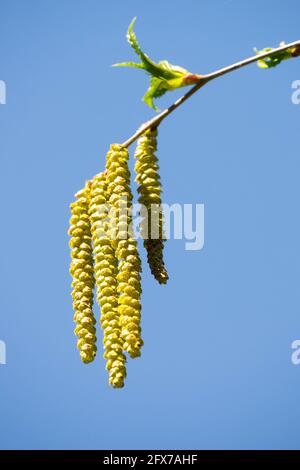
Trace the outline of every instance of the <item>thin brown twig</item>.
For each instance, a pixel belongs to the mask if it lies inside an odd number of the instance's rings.
[[[300,48],[300,40],[281,46],[272,50],[272,51],[253,56],[223,68],[216,70],[216,71],[206,75],[202,75],[198,83],[191,88],[188,92],[178,99],[170,106],[154,117],[141,125],[138,129],[131,137],[121,144],[124,147],[128,147],[135,141],[148,129],[153,128],[157,128],[163,120],[207,83],[210,81],[248,65],[264,58],[269,57],[279,52],[292,48]]]

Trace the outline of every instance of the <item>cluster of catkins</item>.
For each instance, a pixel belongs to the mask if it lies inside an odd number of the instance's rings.
[[[126,375],[126,352],[131,358],[140,357],[143,342],[141,335],[141,263],[136,240],[133,233],[131,209],[133,200],[130,183],[130,172],[128,166],[129,153],[127,149],[118,144],[112,144],[106,156],[106,170],[87,182],[84,188],[76,194],[76,200],[71,205],[70,234],[72,289],[73,307],[75,312],[74,319],[76,325],[75,332],[78,337],[77,345],[83,362],[90,363],[96,355],[96,322],[93,312],[94,289],[96,286],[96,298],[101,310],[100,320],[103,331],[104,356],[109,374],[109,383],[115,388],[123,388]],[[158,162],[155,152],[157,148],[157,129],[145,131],[138,141],[135,153],[135,167],[139,198],[141,222],[140,231],[147,254],[148,264],[155,279],[161,284],[166,284],[168,277],[163,258],[164,237],[160,179]]]

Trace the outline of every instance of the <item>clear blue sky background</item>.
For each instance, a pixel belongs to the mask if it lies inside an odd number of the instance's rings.
[[[0,78],[7,83],[7,105],[0,106],[1,198],[1,295],[0,338],[7,343],[7,366],[0,365],[0,447],[6,449],[198,448],[202,449],[299,448],[299,418],[300,368],[291,364],[291,341],[300,338],[300,186],[299,129],[300,107],[291,103],[291,82],[300,78],[300,60],[289,61],[274,70],[264,71],[253,65],[208,85],[161,126],[159,148],[165,203],[205,203],[205,249],[197,252],[185,251],[183,241],[169,241],[165,252],[171,280],[166,287],[157,286],[144,262],[143,321],[144,348],[141,360],[129,361],[126,387],[119,392],[108,387],[101,347],[96,361],[88,366],[81,364],[75,344],[70,293],[68,236],[69,204],[85,180],[101,170],[109,143],[125,140],[141,122],[154,114],[141,101],[148,79],[138,70],[110,68],[111,63],[134,58],[124,36],[131,17],[138,15],[136,31],[143,47],[156,59],[166,58],[195,72],[208,72],[251,55],[253,46],[261,47],[299,39],[300,1],[258,0],[241,1],[231,0],[154,1],[150,2],[78,0],[0,0]],[[170,94],[160,101],[160,108],[171,103],[181,92]]]

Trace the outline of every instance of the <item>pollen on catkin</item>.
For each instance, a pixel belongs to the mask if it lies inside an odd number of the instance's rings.
[[[167,283],[168,279],[168,274],[164,262],[163,253],[165,237],[163,231],[163,217],[161,203],[161,184],[160,180],[158,160],[155,154],[157,147],[157,129],[153,130],[149,129],[139,138],[136,149],[135,154],[136,161],[135,165],[136,177],[135,179],[138,184],[139,202],[142,206],[141,215],[142,220],[140,225],[142,238],[144,239],[144,246],[147,252],[147,259],[151,272],[157,281],[161,284]]]
[[[94,277],[93,260],[91,238],[91,229],[88,212],[89,208],[90,188],[90,182],[88,182],[84,188],[76,194],[76,201],[70,205],[72,215],[70,221],[70,226],[69,233],[70,237],[71,259],[70,272],[73,278],[72,285],[72,289],[73,307],[75,312],[74,316],[74,320],[76,324],[75,333],[79,338],[77,344],[81,358],[84,363],[88,363],[92,362],[96,354],[97,349],[96,344],[96,331],[94,326],[96,322],[93,313],[93,301]]]
[[[103,337],[104,357],[107,361],[106,367],[109,372],[109,383],[115,388],[123,388],[126,375],[126,358],[123,352],[123,341],[121,334],[120,315],[118,309],[118,296],[117,285],[118,263],[116,256],[115,250],[108,234],[108,224],[107,185],[105,172],[94,177],[92,181],[89,213],[90,217],[94,256],[95,265],[94,263],[97,291],[97,300],[101,309],[101,323],[103,330]]]
[[[118,284],[117,288],[119,296],[118,299],[118,311],[120,315],[121,335],[124,342],[122,347],[132,358],[140,356],[143,343],[141,336],[141,303],[140,299],[141,295],[141,263],[137,247],[137,243],[132,232],[132,216],[131,212],[132,202],[132,195],[130,185],[130,173],[128,167],[128,159],[129,157],[127,149],[118,144],[112,144],[106,158],[106,172],[108,200],[111,207],[109,215],[109,231],[113,246],[116,250],[116,255],[118,262],[118,272],[117,276]]]

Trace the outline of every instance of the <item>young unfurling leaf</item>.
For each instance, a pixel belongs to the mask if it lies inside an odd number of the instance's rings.
[[[151,76],[150,81],[150,85],[146,93],[143,98],[144,102],[157,111],[160,111],[153,103],[153,98],[159,98],[167,92],[182,87],[197,83],[201,77],[201,75],[189,73],[187,70],[181,67],[172,65],[168,61],[164,60],[157,63],[152,60],[149,56],[142,51],[139,45],[135,34],[133,28],[136,18],[134,18],[130,24],[127,33],[127,39],[129,43],[139,57],[141,61],[140,63],[130,62],[126,62],[115,64],[113,66],[126,66],[139,68],[144,70]]]
[[[294,57],[298,57],[300,54],[300,48],[298,47],[294,47],[283,51],[280,51],[276,53],[269,57],[266,57],[260,60],[258,60],[257,64],[260,68],[264,68],[265,69],[274,67],[278,65],[284,60],[286,60]],[[273,48],[268,47],[261,50],[254,49],[254,50],[258,56],[259,55],[268,52],[272,52]],[[286,43],[282,42],[281,41],[280,46],[284,46],[285,44]]]

